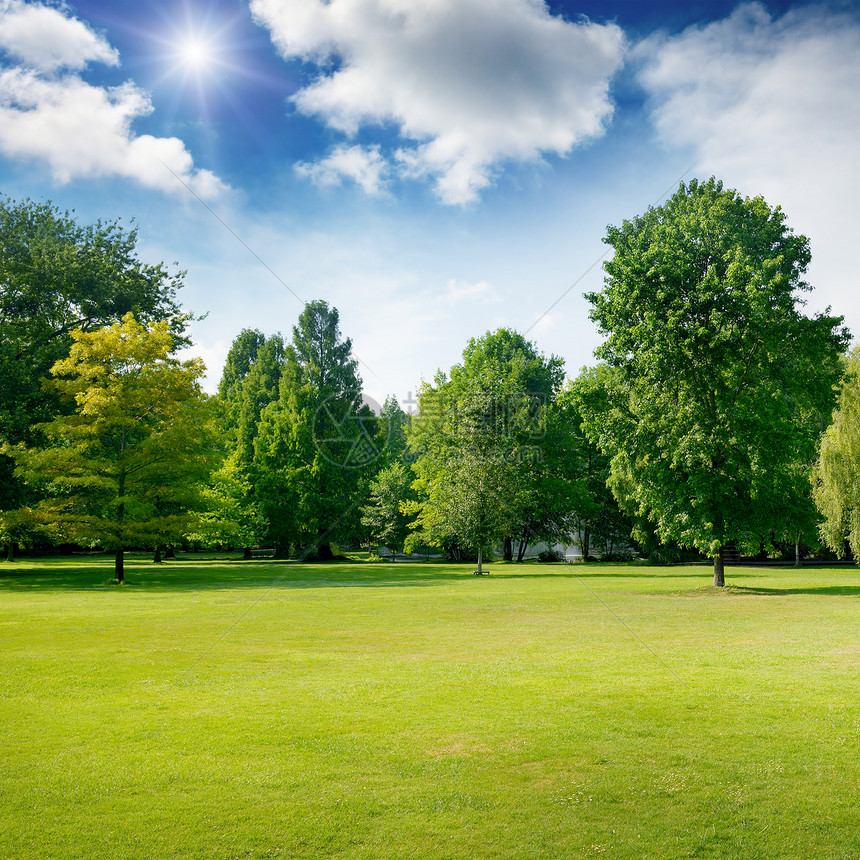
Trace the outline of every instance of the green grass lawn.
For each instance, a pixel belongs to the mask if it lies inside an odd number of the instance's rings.
[[[127,586],[110,586],[111,560],[94,558],[0,564],[0,857],[7,858],[650,858],[860,858],[860,570],[727,568],[727,591],[715,594],[708,567],[493,565],[491,577],[472,577],[469,566],[430,564],[287,565],[275,562],[185,561],[155,566],[141,558],[127,562]]]

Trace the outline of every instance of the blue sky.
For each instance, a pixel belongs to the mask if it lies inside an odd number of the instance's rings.
[[[194,324],[195,352],[206,359],[212,389],[231,341],[244,326],[289,335],[304,301],[321,298],[340,309],[343,334],[351,337],[367,392],[377,401],[392,393],[404,403],[420,384],[457,361],[468,339],[503,325],[528,333],[544,351],[562,355],[571,375],[590,362],[598,340],[582,292],[600,288],[605,226],[639,214],[687,178],[715,175],[732,188],[783,206],[793,227],[812,239],[810,312],[830,306],[860,332],[860,301],[854,262],[860,192],[860,5],[848,3],[598,0],[243,0],[92,0],[69,4],[0,0],[0,192],[15,198],[49,199],[86,221],[118,218],[139,225],[141,256],[187,269],[184,306],[207,317]]]

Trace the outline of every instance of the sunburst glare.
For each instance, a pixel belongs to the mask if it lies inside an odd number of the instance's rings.
[[[187,66],[201,71],[212,64],[217,58],[217,50],[209,41],[196,37],[190,37],[178,46],[178,54],[183,64]]]

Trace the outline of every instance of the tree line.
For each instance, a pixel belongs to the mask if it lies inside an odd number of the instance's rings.
[[[182,541],[233,548],[271,547],[279,558],[331,559],[336,545],[383,545],[394,553],[432,546],[452,559],[474,559],[481,574],[486,552],[500,546],[505,559],[522,560],[528,545],[578,543],[585,557],[636,547],[656,555],[692,549],[713,559],[715,585],[723,585],[727,548],[762,554],[784,544],[817,543],[860,558],[860,467],[858,362],[840,316],[802,313],[810,242],[787,227],[784,214],[760,198],[745,198],[714,179],[684,185],[664,204],[606,231],[611,250],[602,290],[586,295],[603,340],[596,365],[567,380],[562,360],[505,327],[469,341],[458,364],[423,384],[408,412],[391,396],[376,414],[365,400],[351,341],[341,333],[338,311],[321,300],[307,303],[288,339],[245,328],[229,351],[216,395],[201,391],[202,362],[177,360],[190,318],[175,301],[184,274],[140,262],[136,255],[137,232],[112,223],[81,227],[71,214],[32,201],[0,201],[0,535],[11,557],[16,545],[37,542],[99,547],[115,553],[115,576],[122,580],[124,550],[147,547],[159,554]]]

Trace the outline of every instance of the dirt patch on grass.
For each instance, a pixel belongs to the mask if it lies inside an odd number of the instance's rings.
[[[728,585],[721,587],[712,586],[703,586],[690,590],[673,592],[674,596],[689,597],[702,597],[713,596],[722,597],[732,595],[743,595],[749,592],[742,587]]]
[[[460,739],[443,745],[426,750],[426,754],[431,757],[438,759],[452,757],[469,757],[477,755],[486,755],[492,752],[491,748],[482,743],[467,739]]]

